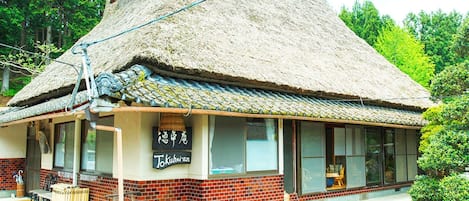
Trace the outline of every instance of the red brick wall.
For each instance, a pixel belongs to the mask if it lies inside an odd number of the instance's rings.
[[[214,200],[220,201],[237,200],[255,201],[262,200],[283,200],[283,176],[278,175],[274,176],[254,177],[241,178],[201,180],[191,179],[160,180],[146,181],[138,181],[124,180],[124,191],[137,191],[142,192],[140,196],[135,196],[136,200],[145,200],[149,201],[154,200],[162,201],[183,200],[191,201]],[[106,200],[105,195],[116,193],[117,185],[117,179],[106,177],[97,177],[96,181],[79,181],[80,187],[90,188],[90,201]],[[43,182],[46,175],[51,174],[57,175],[57,172],[48,170],[41,170],[41,187],[43,186]],[[59,182],[71,183],[71,179],[59,177]]]
[[[0,159],[0,190],[16,190],[16,182],[14,178],[13,177],[13,172],[20,170],[20,169],[24,171],[25,165],[25,158],[13,158],[11,159]]]
[[[202,180],[190,179],[161,180],[145,181],[124,180],[124,191],[140,191],[141,195],[135,196],[135,200],[154,201],[152,200],[165,201],[179,200],[182,201],[208,201],[212,200],[223,201],[234,201],[241,200],[245,201],[272,200],[283,200],[284,196],[283,175],[277,175],[275,176],[266,176],[239,178]],[[406,187],[410,186],[411,183],[400,184],[382,187],[367,187],[349,190],[341,190],[315,194],[299,195],[295,193],[290,195],[290,201],[301,201],[322,199],[376,191]],[[117,179],[107,177],[97,176],[95,181],[79,181],[79,187],[90,188],[90,201],[104,201],[106,195],[115,194],[117,190]],[[50,174],[57,175],[57,171],[45,170],[41,170],[41,187],[43,187],[46,175]],[[59,177],[59,182],[70,183],[72,182],[70,178]],[[125,201],[131,201],[127,196]]]

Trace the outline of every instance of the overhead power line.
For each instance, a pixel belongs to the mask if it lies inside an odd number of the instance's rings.
[[[9,45],[8,44],[0,43],[0,47],[1,46],[12,49],[20,51],[28,54],[31,55],[37,56],[42,58],[46,59],[59,63],[72,67],[77,73],[78,75],[78,69],[76,65],[66,62],[56,59],[51,58],[47,56],[37,53],[24,50],[20,48]]]
[[[131,32],[135,31],[141,28],[152,24],[165,19],[179,13],[183,11],[185,11],[206,1],[207,0],[199,0],[178,9],[166,14],[153,19],[147,22],[128,29],[113,35],[97,40],[90,42],[84,42],[72,48],[72,52],[76,53],[75,48],[82,46],[86,46],[86,47],[99,43],[109,40],[128,33]]]
[[[86,90],[88,94],[88,100],[91,102],[90,107],[94,107],[94,99],[98,98],[99,96],[97,91],[97,87],[95,81],[93,69],[91,66],[91,61],[88,55],[87,48],[93,45],[107,41],[128,33],[135,31],[141,28],[165,19],[181,12],[189,9],[202,3],[207,0],[198,0],[171,12],[156,18],[140,25],[131,28],[110,36],[97,40],[89,42],[85,41],[71,48],[71,52],[74,54],[82,54],[82,67],[78,73],[80,76],[77,80],[75,87],[72,94],[71,105],[74,101],[77,93],[77,88],[80,84],[81,80],[81,75],[84,75],[85,78]],[[77,51],[78,47],[81,51]]]

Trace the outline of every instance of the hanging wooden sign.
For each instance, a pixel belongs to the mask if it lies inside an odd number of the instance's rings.
[[[164,130],[159,130],[158,127],[153,127],[153,136],[152,149],[155,150],[161,151],[162,150],[191,150],[192,148],[192,128],[190,127],[186,127],[186,131]]]
[[[191,162],[191,152],[154,152],[153,157],[153,168],[158,169],[163,169],[170,166],[178,164],[190,164]]]

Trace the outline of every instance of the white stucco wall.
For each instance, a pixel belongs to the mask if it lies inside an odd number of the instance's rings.
[[[50,133],[48,137],[49,143],[51,150],[49,153],[45,153],[41,154],[41,169],[53,170],[53,161],[54,157],[53,154],[55,150],[54,149],[54,125],[56,124],[68,122],[74,122],[75,120],[75,116],[68,116],[66,117],[58,118],[51,120],[53,121],[49,123],[45,121],[41,123],[48,124],[49,130],[50,128]]]
[[[0,128],[0,159],[13,158],[26,158],[27,132],[27,124],[15,124],[17,125],[12,125],[5,127]]]
[[[147,113],[127,112],[125,113],[117,113],[114,120],[115,126],[122,129],[123,135],[124,179],[141,180],[159,180],[170,179],[189,178],[202,179],[207,178],[208,169],[208,148],[204,148],[208,142],[207,138],[208,134],[207,124],[208,118],[205,116],[195,115],[190,118],[186,119],[186,123],[193,127],[193,136],[192,159],[191,164],[180,164],[168,167],[162,170],[153,169],[152,128],[158,125],[159,113]],[[113,167],[113,174],[117,176],[117,145],[115,144]]]
[[[193,138],[192,153],[192,162],[189,167],[189,178],[198,179],[207,179],[209,170],[209,140],[208,115],[194,115],[192,119]]]

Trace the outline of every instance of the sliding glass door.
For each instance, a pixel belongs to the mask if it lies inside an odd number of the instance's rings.
[[[303,194],[317,192],[324,192],[326,188],[325,175],[326,172],[325,167],[325,133],[324,124],[308,122],[300,122],[300,141],[301,149],[300,153],[301,161],[301,193]]]
[[[384,152],[383,151],[384,157],[384,184],[394,184],[396,180],[396,167],[395,146],[395,130],[393,129],[384,129],[384,134],[383,138],[384,142],[383,144]]]
[[[366,179],[365,166],[365,152],[364,141],[365,143],[363,131],[362,127],[346,126],[346,165],[347,163],[346,170],[346,180],[347,188],[355,188],[365,186],[366,184],[365,177]]]
[[[383,173],[382,168],[382,138],[381,133],[379,128],[366,128],[365,140],[366,146],[366,160],[365,164],[366,170],[366,185],[378,185],[382,184]]]
[[[367,185],[373,185],[392,184],[396,183],[396,161],[395,138],[395,129],[383,128],[366,128],[366,138],[365,136],[366,144],[366,177]]]

